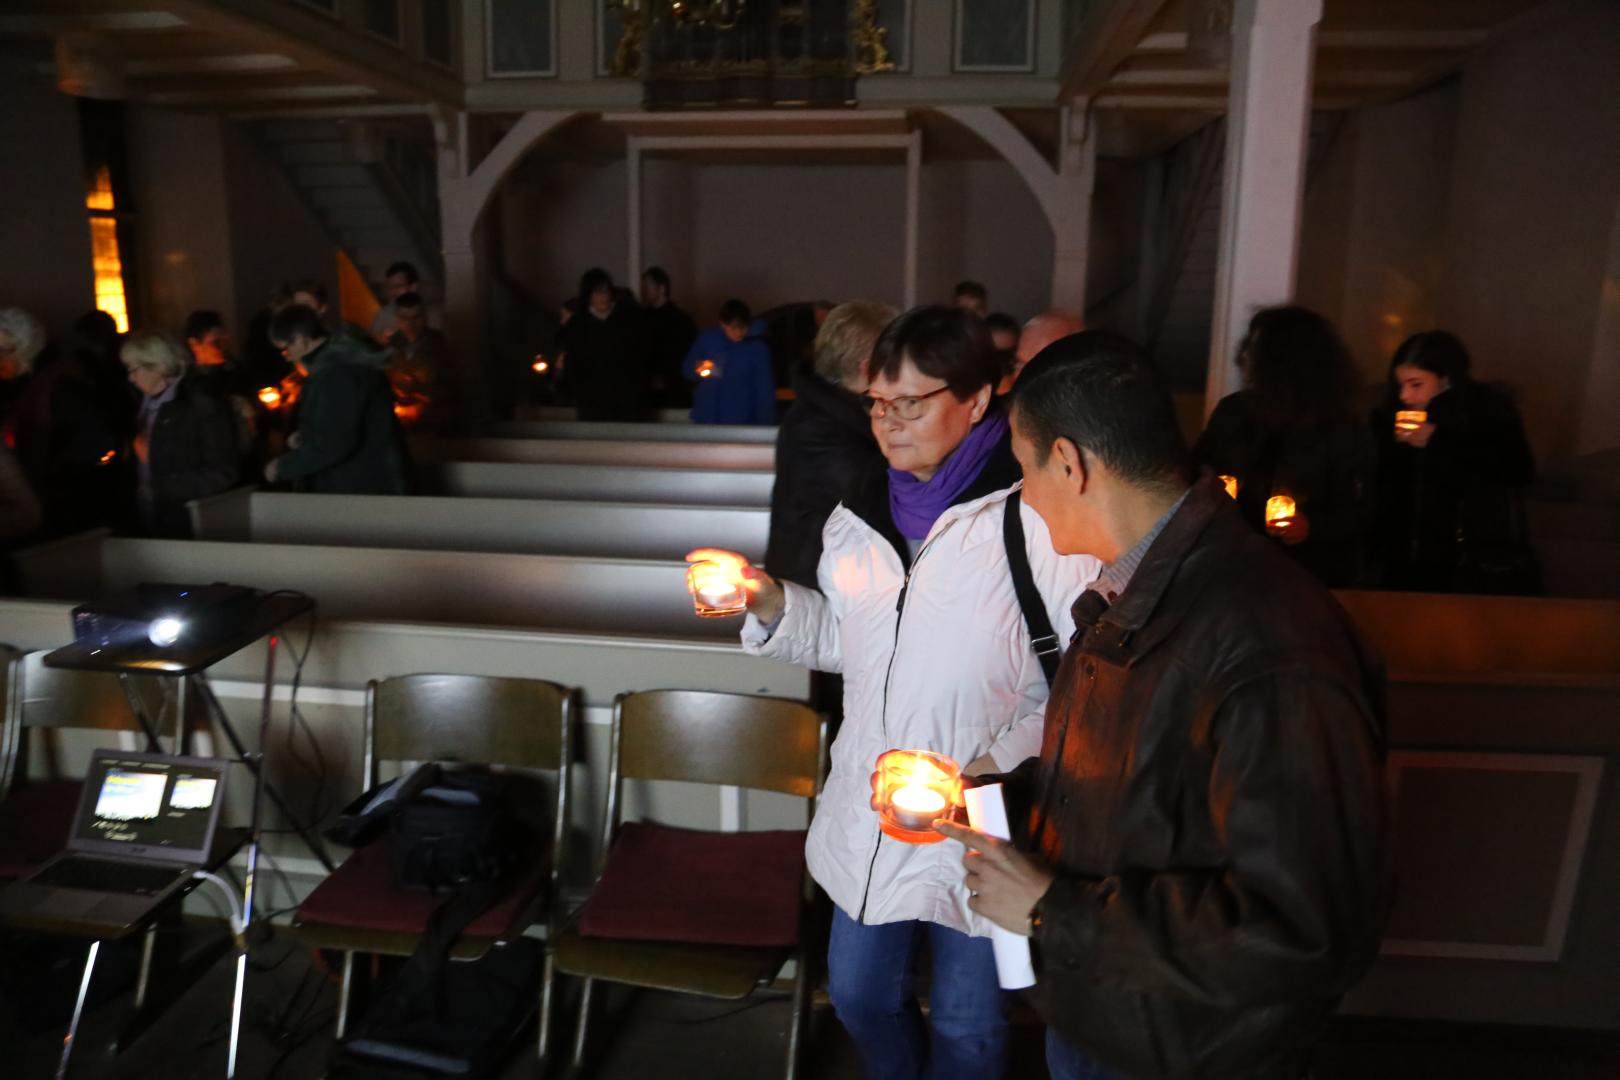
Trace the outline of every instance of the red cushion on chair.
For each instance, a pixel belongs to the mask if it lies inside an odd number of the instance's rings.
[[[79,780],[24,783],[0,802],[0,880],[25,876],[66,847],[82,789]]]
[[[584,907],[578,928],[581,936],[747,946],[790,946],[798,940],[806,834],[802,831],[778,831],[721,833],[674,828],[650,823],[633,822],[622,825],[601,878]]]
[[[310,894],[296,912],[294,921],[392,933],[420,933],[425,929],[429,915],[446,900],[444,895],[398,889],[392,882],[387,845],[387,835],[354,852]],[[513,929],[513,923],[541,889],[550,862],[541,854],[530,867],[517,876],[507,893],[466,928],[463,934],[473,937],[501,937]]]

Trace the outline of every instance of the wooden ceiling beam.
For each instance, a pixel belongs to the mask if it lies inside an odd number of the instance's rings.
[[[1096,0],[1070,42],[1061,71],[1059,100],[1065,102],[1078,97],[1088,97],[1104,86],[1119,64],[1131,54],[1165,5],[1165,0]]]

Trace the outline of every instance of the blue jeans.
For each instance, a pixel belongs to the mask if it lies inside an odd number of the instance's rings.
[[[1048,1028],[1046,1042],[1046,1056],[1051,1080],[1115,1080],[1115,1074],[1094,1060],[1083,1051],[1062,1039],[1055,1030]]]
[[[857,922],[835,906],[828,953],[829,994],[837,1015],[858,1048],[871,1080],[998,1080],[1003,1074],[1007,1025],[1005,997],[999,987],[990,939],[973,937],[919,920],[868,926]],[[914,958],[925,937],[932,955],[932,980],[929,991],[930,1023],[925,1023],[912,990]]]

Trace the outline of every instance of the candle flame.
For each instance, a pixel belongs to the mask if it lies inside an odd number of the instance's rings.
[[[549,362],[543,357],[537,356],[532,365],[532,370],[538,374],[545,374],[549,369]]]
[[[100,457],[99,462],[100,466],[109,464],[115,460],[117,456],[117,450],[109,450]]]
[[[282,404],[282,395],[279,389],[273,386],[265,386],[258,391],[257,397],[264,406],[272,410],[276,409]]]
[[[1273,495],[1267,501],[1265,514],[1267,525],[1279,528],[1286,528],[1296,515],[1297,511],[1296,501],[1291,497],[1286,495]]]
[[[1427,410],[1403,410],[1396,413],[1395,422],[1395,427],[1397,431],[1408,433],[1414,432],[1421,426],[1427,422]]]
[[[703,360],[696,367],[696,374],[701,378],[708,378],[714,375],[716,366],[714,360]]]

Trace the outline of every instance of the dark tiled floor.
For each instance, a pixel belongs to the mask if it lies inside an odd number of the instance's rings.
[[[1317,1080],[1614,1080],[1620,1076],[1620,1037],[1346,1020],[1321,1048],[1316,1069]],[[780,1075],[788,1008],[785,997],[765,994],[748,1003],[710,1003],[669,994],[609,994],[593,1024],[596,1059],[590,1074],[603,1080],[644,1080],[649,1077],[745,1080]],[[116,1058],[108,1046],[130,1007],[136,952],[126,947],[106,952],[97,971],[105,992],[92,998],[75,1052],[71,1076],[84,1080],[223,1077],[234,964],[224,960],[211,967],[152,1030]],[[245,1080],[304,1080],[324,1075],[336,990],[309,952],[280,937],[256,950],[255,960],[266,969],[251,972],[239,1077]],[[23,1080],[53,1077],[84,946],[0,938],[0,1078]],[[808,1076],[829,1080],[855,1080],[860,1073],[853,1051],[829,1010],[816,1009],[808,1036]],[[1010,1076],[1028,1080],[1043,1078],[1040,1026],[1026,1016],[1015,1024]],[[541,1075],[529,1053],[520,1053],[502,1073],[504,1080],[529,1080]],[[566,1046],[572,1034],[572,1014],[563,1009],[558,1040]]]

